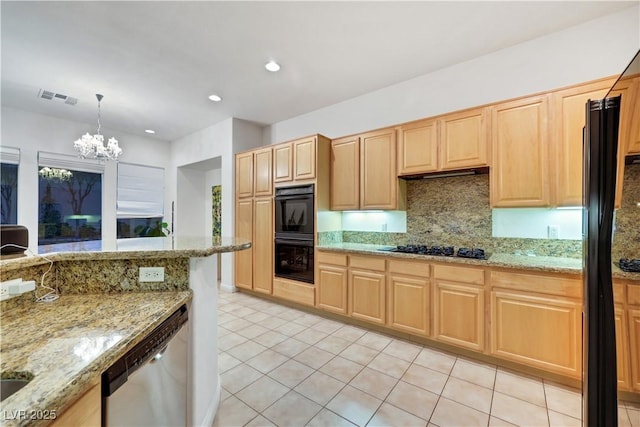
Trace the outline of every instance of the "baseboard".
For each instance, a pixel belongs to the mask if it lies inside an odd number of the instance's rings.
[[[201,424],[203,426],[213,426],[213,424],[219,408],[221,395],[221,379],[218,373],[217,385],[215,393],[212,401]]]
[[[220,282],[219,287],[219,289],[226,292],[233,293],[237,292],[239,290],[234,286],[236,285]]]

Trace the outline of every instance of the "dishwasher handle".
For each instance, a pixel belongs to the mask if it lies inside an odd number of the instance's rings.
[[[186,305],[183,305],[131,349],[125,355],[119,359],[102,374],[102,393],[103,397],[109,397],[127,381],[128,377],[145,364],[153,357],[167,348],[169,342],[174,336],[188,320],[188,310]]]

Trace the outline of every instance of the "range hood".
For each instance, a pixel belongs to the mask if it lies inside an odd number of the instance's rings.
[[[427,173],[412,175],[407,175],[399,176],[398,178],[406,180],[414,180],[427,179],[444,178],[466,176],[480,174],[488,174],[489,170],[488,166],[483,168],[477,168],[460,170],[450,171],[441,171],[437,172]]]

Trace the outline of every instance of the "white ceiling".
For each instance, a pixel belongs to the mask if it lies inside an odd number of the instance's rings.
[[[15,2],[1,1],[2,105],[87,123],[96,123],[96,93],[102,93],[102,124],[107,128],[144,136],[144,129],[155,129],[157,139],[174,140],[232,116],[266,125],[274,123],[596,18],[636,5],[638,1],[500,2],[211,2],[155,2],[151,1],[131,2]],[[40,88],[78,98],[75,106],[36,97]],[[270,58],[281,62],[281,72],[273,74],[262,67]],[[219,103],[210,102],[206,96],[215,92],[225,98]]]

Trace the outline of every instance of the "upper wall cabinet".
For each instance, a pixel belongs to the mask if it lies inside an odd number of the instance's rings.
[[[436,119],[430,119],[404,124],[399,129],[398,154],[398,175],[411,175],[442,171],[456,170],[488,166],[488,151],[489,112],[488,108],[480,108],[446,115]]]
[[[404,193],[402,189],[403,183],[398,180],[396,172],[396,130],[390,128],[335,140],[331,141],[331,190],[330,205],[332,210],[381,209],[393,210],[401,208],[403,204]]]
[[[236,197],[239,198],[269,196],[273,194],[272,162],[272,147],[267,147],[248,152],[236,154],[236,168],[235,172],[236,192]]]
[[[294,141],[277,145],[274,149],[274,183],[302,180],[311,180],[316,178],[316,168],[317,136],[313,136]]]
[[[550,188],[548,140],[548,121],[549,95],[541,95],[494,105],[491,109],[492,114],[491,118],[492,128],[491,137],[492,143],[491,198],[491,206],[496,207],[551,206]]]
[[[555,206],[582,206],[583,187],[582,174],[583,142],[583,129],[586,117],[585,108],[586,102],[590,99],[602,99],[614,83],[613,78],[558,91],[552,93],[552,136],[554,143],[551,148],[552,152],[550,158],[555,160],[555,180]]]

